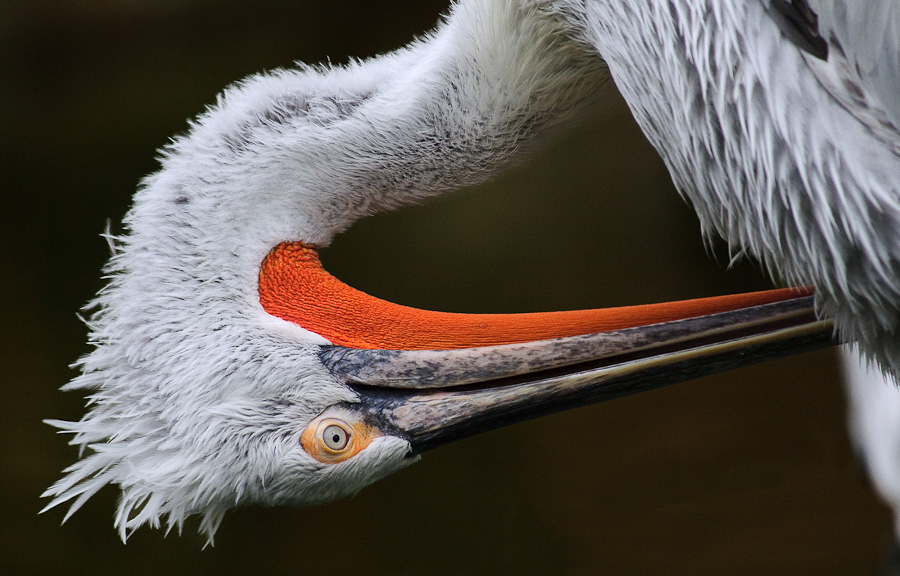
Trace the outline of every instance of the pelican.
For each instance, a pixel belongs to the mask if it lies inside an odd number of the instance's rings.
[[[393,53],[340,67],[302,67],[253,76],[232,87],[162,152],[160,170],[142,182],[106,270],[109,282],[90,306],[89,328],[95,349],[77,363],[81,373],[63,389],[90,391],[88,413],[78,422],[49,421],[72,437],[84,454],[47,493],[50,508],[69,502],[69,516],[108,483],[123,491],[114,522],[122,537],[142,525],[179,527],[193,514],[211,541],[227,509],[248,503],[306,505],[345,496],[417,460],[422,453],[456,439],[535,416],[651,388],[758,360],[829,345],[834,325],[817,315],[809,291],[784,290],[621,309],[516,315],[473,316],[416,310],[378,300],[344,285],[324,270],[316,252],[359,218],[480,182],[517,161],[549,131],[584,114],[613,80],[710,234],[718,233],[796,285],[814,286],[816,302],[845,338],[858,341],[868,355],[892,371],[898,288],[893,284],[898,176],[896,60],[882,66],[883,54],[895,55],[898,10],[886,0],[873,0],[860,9],[845,3],[768,0],[571,1],[461,0],[434,32]]]

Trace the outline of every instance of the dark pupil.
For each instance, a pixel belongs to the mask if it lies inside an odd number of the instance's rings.
[[[340,435],[336,433],[334,433],[332,439],[333,443],[337,444],[338,443],[340,442]]]

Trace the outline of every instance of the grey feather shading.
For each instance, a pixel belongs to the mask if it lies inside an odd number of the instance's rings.
[[[773,19],[787,39],[806,52],[822,60],[828,60],[828,45],[825,39],[820,35],[818,25],[818,17],[804,0],[772,0],[770,6]]]

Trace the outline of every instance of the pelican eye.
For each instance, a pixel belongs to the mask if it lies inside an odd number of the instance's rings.
[[[351,437],[350,431],[337,424],[330,424],[322,431],[322,441],[327,448],[336,451],[340,451],[345,449],[350,441]]]
[[[379,431],[366,423],[351,413],[329,409],[311,421],[301,436],[301,445],[308,454],[317,460],[324,463],[337,463],[345,461],[354,456],[364,449],[377,437],[381,435]],[[340,417],[336,417],[335,412],[340,412]]]

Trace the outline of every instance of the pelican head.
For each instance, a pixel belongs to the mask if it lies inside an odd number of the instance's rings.
[[[89,391],[88,411],[79,422],[52,421],[85,453],[47,493],[51,507],[70,501],[69,515],[108,483],[123,491],[115,521],[122,536],[144,524],[181,528],[188,515],[201,515],[201,529],[211,538],[227,509],[248,503],[307,505],[345,496],[416,461],[421,453],[453,440],[539,415],[666,384],[761,358],[822,345],[830,339],[830,324],[817,321],[808,294],[784,291],[621,309],[538,314],[469,316],[416,310],[384,302],[346,286],[323,270],[316,251],[361,217],[479,182],[513,162],[546,132],[592,103],[609,82],[606,64],[572,31],[579,13],[557,14],[536,3],[474,1],[457,6],[436,32],[396,52],[342,67],[283,70],[250,78],[226,90],[216,103],[162,152],[160,170],[144,180],[125,219],[126,234],[111,239],[114,253],[106,269],[108,284],[88,308],[93,351],[78,362],[80,373],[64,389]]]

